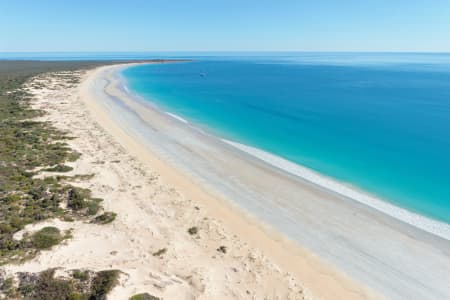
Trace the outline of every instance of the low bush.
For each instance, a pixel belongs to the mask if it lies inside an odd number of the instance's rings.
[[[88,206],[87,214],[93,216],[91,215],[96,215],[100,208],[100,202],[104,200],[99,198],[98,198],[94,198],[87,201],[87,208]]]
[[[67,197],[68,203],[68,207],[76,211],[87,207],[88,203],[86,200],[89,196],[89,191],[85,189],[75,187],[71,187],[68,191],[68,195]]]
[[[92,292],[89,298],[91,300],[102,300],[106,299],[107,293],[111,291],[116,284],[118,283],[119,275],[120,274],[118,270],[104,270],[106,271],[101,271],[97,273],[92,282]]]
[[[97,273],[87,270],[82,271],[78,270],[72,270],[71,275],[63,277],[55,277],[55,269],[49,269],[39,273],[17,273],[18,282],[17,286],[13,279],[8,283],[8,287],[3,288],[4,284],[2,286],[2,292],[6,294],[5,290],[11,290],[10,299],[45,300],[105,300],[106,296],[118,282],[120,272],[117,270],[107,270],[96,272]]]
[[[188,232],[190,235],[194,235],[198,233],[198,228],[194,226],[194,227],[189,228],[188,231]]]
[[[222,253],[225,254],[226,254],[227,250],[226,246],[220,246],[217,250],[217,251]]]
[[[71,299],[72,294],[75,292],[73,285],[70,280],[67,280],[54,278],[54,270],[49,270],[41,273],[38,279],[36,285],[32,289],[31,295],[30,299],[37,300],[46,300],[50,299],[59,300],[64,300]]]
[[[159,257],[166,253],[167,252],[167,248],[163,248],[153,253],[153,256],[155,256]]]
[[[5,278],[1,278],[0,276],[0,289],[5,296],[9,298],[13,299],[16,293],[16,290],[14,284],[14,279],[11,277]]]
[[[93,223],[102,224],[106,224],[110,223],[114,221],[116,216],[116,213],[112,212],[106,212],[94,218]]]
[[[81,281],[86,281],[90,278],[89,273],[89,271],[85,270],[73,270],[72,273],[72,277]]]
[[[38,249],[48,249],[55,245],[59,244],[62,239],[62,237],[58,228],[54,227],[45,227],[33,234],[31,238],[32,244]]]
[[[162,300],[159,298],[154,296],[147,293],[140,293],[142,294],[137,294],[131,297],[130,300]]]

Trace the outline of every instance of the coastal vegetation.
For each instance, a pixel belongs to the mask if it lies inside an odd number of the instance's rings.
[[[29,69],[24,68],[24,62],[3,62],[0,71],[0,264],[32,257],[40,250],[48,249],[62,241],[66,237],[60,233],[58,228],[52,227],[46,227],[31,235],[26,234],[20,239],[14,238],[14,234],[24,229],[26,225],[35,223],[54,218],[70,221],[94,216],[99,212],[101,199],[92,197],[89,190],[70,185],[71,179],[79,179],[79,177],[59,176],[36,177],[41,171],[58,173],[67,172],[73,169],[65,163],[75,161],[80,155],[68,146],[67,141],[72,138],[68,134],[57,129],[47,122],[37,121],[36,118],[43,115],[43,111],[32,109],[30,105],[31,96],[22,85],[32,76],[38,73],[54,69],[58,70],[78,67],[71,63],[47,63],[29,62]],[[111,223],[115,217],[114,213],[106,212],[94,218],[93,222],[99,224]],[[71,83],[76,83],[76,79],[71,79]]]
[[[153,296],[147,293],[140,293],[142,294],[138,294],[131,297],[130,300],[160,300],[160,298]]]
[[[0,290],[7,299],[54,300],[105,300],[106,296],[118,282],[120,272],[117,270],[108,270],[96,272],[85,270],[74,270],[62,276],[55,276],[57,269],[49,269],[39,273],[18,273],[17,280],[12,277],[4,278],[0,277]]]
[[[162,248],[157,251],[153,253],[153,256],[157,257],[161,257],[162,256],[167,252],[167,248]]]
[[[76,62],[9,62],[0,62],[0,265],[22,261],[34,257],[39,251],[50,249],[65,239],[70,238],[70,231],[61,232],[57,227],[48,226],[30,233],[25,226],[56,218],[65,221],[84,220],[99,224],[107,224],[115,219],[116,213],[104,212],[99,215],[101,199],[92,197],[90,190],[73,186],[71,182],[90,178],[92,175],[63,176],[54,173],[70,172],[74,169],[66,164],[77,160],[80,154],[70,148],[67,143],[72,137],[54,127],[50,123],[37,120],[45,112],[31,108],[32,95],[23,86],[31,76],[50,71],[64,71],[77,69],[100,64],[93,62],[86,63]],[[49,269],[39,273],[20,273],[8,277],[5,272],[0,272],[0,299],[105,299],[108,292],[117,284],[120,273],[117,269],[97,272],[86,270],[75,270],[64,276],[55,276],[56,269]],[[73,84],[77,83],[76,77],[67,79]]]
[[[225,254],[226,254],[227,250],[226,246],[222,246],[224,245],[220,246],[218,249],[217,247],[217,251],[222,253]]]
[[[195,227],[191,227],[188,229],[188,233],[191,235],[194,235],[198,233],[198,227],[193,226]]]
[[[59,229],[55,227],[46,227],[42,229],[33,234],[31,239],[32,241],[32,245],[37,249],[48,249],[55,245],[57,245],[63,238],[61,234]]]
[[[73,170],[73,168],[69,166],[58,164],[56,166],[44,169],[43,171],[52,172],[68,172]]]
[[[94,218],[93,222],[99,224],[106,224],[110,223],[115,220],[116,214],[117,213],[110,212],[106,212]]]

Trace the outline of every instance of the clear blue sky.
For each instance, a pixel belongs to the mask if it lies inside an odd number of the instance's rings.
[[[450,52],[450,0],[242,0],[61,0],[0,0],[0,52],[33,51],[251,51],[255,50],[264,51],[433,51]]]

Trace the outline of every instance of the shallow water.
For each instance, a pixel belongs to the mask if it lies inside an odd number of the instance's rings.
[[[420,214],[450,223],[450,100],[450,54],[320,54],[308,53],[279,56],[225,57],[206,57],[187,63],[134,66],[122,72],[130,89],[158,106],[224,138],[264,150],[361,189],[399,206]]]

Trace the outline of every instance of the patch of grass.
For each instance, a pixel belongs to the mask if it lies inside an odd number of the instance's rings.
[[[55,227],[45,227],[43,228],[32,235],[31,240],[34,246],[38,249],[48,249],[54,246],[55,245],[59,244],[63,237],[62,237],[59,229]]]
[[[87,295],[75,292],[73,293],[72,293],[69,299],[70,300],[89,300],[89,297]]]
[[[69,166],[60,164],[57,165],[53,167],[43,169],[43,171],[52,172],[68,172],[73,170],[73,168]]]
[[[96,175],[94,174],[78,174],[76,175],[71,176],[57,175],[56,178],[58,182],[68,180],[72,181],[82,181],[91,179]]]
[[[154,296],[147,293],[140,293],[142,294],[137,294],[131,297],[129,300],[162,300],[159,298]]]

